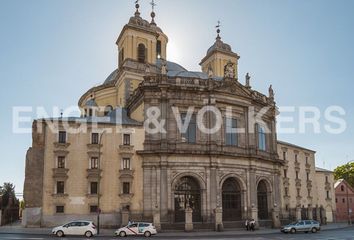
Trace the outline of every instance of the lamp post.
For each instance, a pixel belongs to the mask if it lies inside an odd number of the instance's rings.
[[[100,211],[101,213],[100,204],[100,189],[101,171],[100,165],[101,159],[101,146],[103,134],[105,133],[105,131],[101,131],[103,132],[99,135],[98,156],[98,175],[97,192],[97,234],[99,234],[100,230]]]
[[[350,160],[352,161],[347,162],[347,175],[346,173],[347,178],[346,180],[347,184],[346,189],[347,205],[347,210],[348,220],[348,224],[350,225],[352,224],[351,219],[351,215],[352,209],[350,209],[349,202],[349,194],[348,190],[349,180],[349,173],[351,168],[350,164],[354,162],[354,160]]]

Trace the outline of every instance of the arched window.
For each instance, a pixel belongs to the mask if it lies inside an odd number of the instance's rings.
[[[144,44],[140,43],[138,46],[138,61],[141,63],[145,63],[146,59],[146,49]]]
[[[107,107],[106,105],[104,112],[104,116],[107,116],[113,109],[114,108],[110,105],[108,105]]]

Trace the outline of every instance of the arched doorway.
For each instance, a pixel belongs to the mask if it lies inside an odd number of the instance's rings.
[[[268,209],[268,201],[267,186],[265,181],[263,180],[261,180],[258,184],[257,189],[257,193],[258,211],[258,218],[262,220],[264,219],[268,219],[269,218]]]
[[[176,185],[174,194],[175,206],[174,205],[175,211],[175,222],[185,222],[185,208],[190,207],[193,211],[193,222],[201,222],[201,192],[199,184],[193,177],[182,177]]]
[[[227,178],[224,182],[222,186],[222,199],[223,221],[231,221],[240,220],[242,219],[241,210],[241,189],[236,179],[232,178]]]

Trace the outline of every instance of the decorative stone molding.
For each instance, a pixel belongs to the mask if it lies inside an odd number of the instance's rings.
[[[93,180],[98,180],[101,176],[102,170],[96,169],[87,169],[87,178]]]
[[[69,169],[65,168],[54,168],[52,169],[53,171],[53,178],[58,179],[62,179],[64,180],[68,178],[67,172],[68,174]]]
[[[133,154],[134,152],[134,146],[132,145],[119,145],[119,149],[120,153],[126,153]]]
[[[312,188],[312,181],[311,180],[307,180],[307,188]]]
[[[119,178],[122,179],[128,179],[126,180],[130,179],[130,180],[134,178],[134,170],[131,170],[125,169],[123,170],[119,170]]]
[[[295,183],[296,187],[301,187],[301,179],[295,179]]]
[[[55,142],[53,143],[55,148],[68,148],[70,145],[70,143],[63,143]]]
[[[69,151],[65,150],[54,150],[54,155],[57,156],[67,156],[69,153]]]

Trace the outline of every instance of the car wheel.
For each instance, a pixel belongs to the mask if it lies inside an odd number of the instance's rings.
[[[151,236],[151,232],[147,231],[144,233],[145,238],[146,237],[150,237]]]
[[[89,238],[93,236],[91,235],[93,235],[91,231],[87,231],[86,233],[85,231],[85,237]]]
[[[126,232],[125,231],[121,231],[119,234],[120,237],[126,237]]]
[[[293,234],[296,233],[296,229],[294,228],[293,228],[289,231]]]
[[[63,237],[64,235],[63,231],[57,231],[56,234],[57,237]]]
[[[311,232],[314,233],[318,232],[317,231],[317,229],[316,228],[312,228]]]

